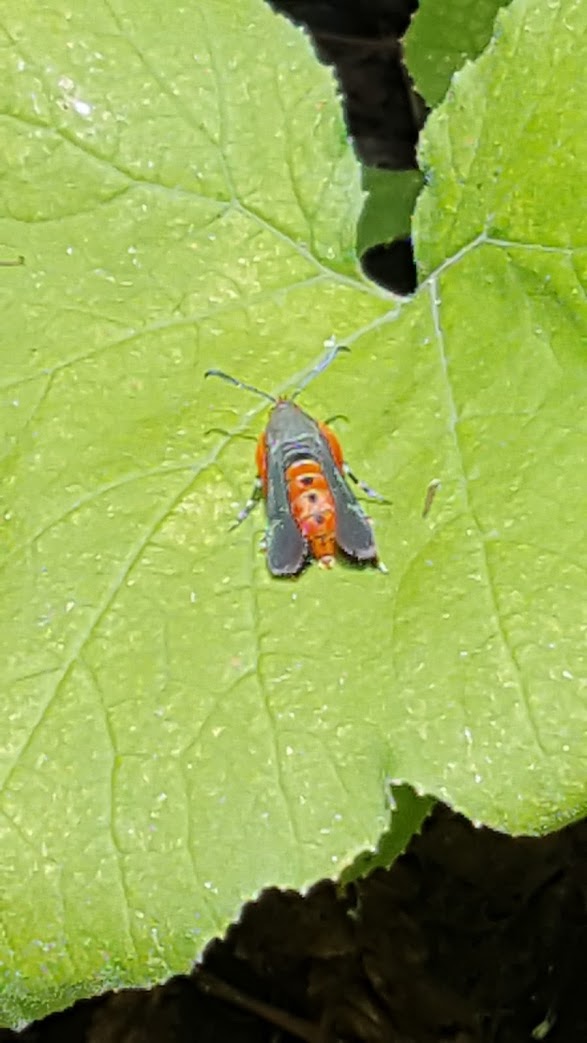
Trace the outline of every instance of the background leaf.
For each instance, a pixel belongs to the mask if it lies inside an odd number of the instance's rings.
[[[406,849],[414,834],[420,830],[425,820],[434,809],[435,801],[430,797],[419,796],[409,785],[398,785],[391,788],[389,827],[382,833],[376,850],[360,853],[349,867],[345,869],[341,875],[341,884],[344,885],[367,875],[377,868],[388,868]]]
[[[584,5],[515,2],[501,21],[501,39],[460,78],[449,101],[428,124],[423,151],[430,184],[419,204],[415,237],[425,286],[401,307],[358,274],[352,242],[362,194],[329,74],[317,65],[302,34],[259,4],[210,1],[192,10],[131,9],[131,5],[13,6],[5,18],[5,55],[11,62],[0,152],[8,169],[2,183],[1,256],[26,255],[25,268],[2,271],[4,461],[1,659],[3,665],[0,818],[2,1017],[30,1017],[111,984],[140,984],[186,968],[199,948],[266,883],[297,886],[342,870],[387,827],[386,784],[404,779],[492,826],[517,831],[548,830],[585,812],[586,719],[584,646],[585,228],[575,205],[587,158],[582,126]],[[347,414],[338,426],[350,463],[394,503],[372,507],[380,551],[391,572],[311,569],[296,583],[274,581],[258,551],[261,516],[229,534],[228,527],[252,480],[253,450],[237,434],[258,434],[267,415],[258,401],[202,374],[217,365],[273,391],[294,386],[332,335],[354,348],[304,393],[304,407],[316,415]],[[444,482],[428,519],[420,516],[430,478]]]
[[[411,220],[415,202],[422,187],[423,181],[420,171],[414,170],[390,170],[364,166],[362,182],[367,195],[359,220],[357,230],[357,252],[360,257],[370,248],[377,245],[389,243],[398,238],[409,237],[411,230]]]
[[[404,40],[404,55],[415,86],[430,108],[437,106],[443,98],[456,71],[462,67],[467,59],[477,58],[490,41],[497,12],[510,0],[421,0]]]

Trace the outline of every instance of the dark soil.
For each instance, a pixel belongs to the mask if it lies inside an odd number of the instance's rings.
[[[390,868],[339,891],[330,881],[317,884],[308,895],[270,890],[248,906],[225,939],[212,942],[192,976],[178,977],[153,990],[110,993],[34,1024],[19,1035],[0,1028],[0,1043],[17,1038],[22,1043],[197,1043],[240,1041],[296,1041],[378,1043],[509,1043],[587,1043],[587,997],[583,998],[587,956],[587,823],[580,823],[543,839],[513,838],[479,829],[440,805],[404,855]],[[402,68],[398,43],[415,5],[411,0],[281,0],[280,9],[312,28],[321,59],[335,64],[344,93],[347,117],[357,150],[365,161],[396,169],[415,165],[415,144],[425,113]],[[387,285],[409,287],[414,274],[408,243],[373,253],[371,273]]]

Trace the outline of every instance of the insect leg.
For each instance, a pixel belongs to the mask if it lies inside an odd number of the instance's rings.
[[[342,419],[348,422],[348,418],[345,414],[339,413],[340,414],[335,414],[329,417],[323,422],[325,426],[330,426],[335,420]]]
[[[254,486],[251,495],[243,507],[239,512],[235,521],[230,527],[231,532],[240,525],[251,513],[261,498],[263,493],[263,486],[261,478],[256,478]]]
[[[256,436],[248,434],[244,432],[231,432],[225,429],[218,427],[213,427],[208,429],[203,433],[207,436],[214,434],[218,434],[226,438],[240,438],[257,442]]]
[[[383,503],[391,503],[386,498],[370,487],[355,475],[348,464],[344,462],[343,467],[345,475],[351,479],[354,483],[358,485],[361,490],[369,497]]]

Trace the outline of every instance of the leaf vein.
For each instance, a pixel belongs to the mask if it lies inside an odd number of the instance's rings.
[[[483,531],[472,505],[468,491],[468,483],[458,431],[458,416],[451,383],[440,316],[440,292],[436,279],[430,279],[430,288],[431,308],[446,391],[451,433],[457,457],[460,463],[464,503],[467,511],[474,523],[479,537],[478,541],[485,579],[485,585],[491,609],[502,646],[507,656],[523,700],[527,719],[537,747],[546,756],[546,751],[535,719],[527,686],[514,649],[505,630],[498,606],[498,602]]]

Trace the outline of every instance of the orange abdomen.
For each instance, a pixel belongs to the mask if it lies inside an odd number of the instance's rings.
[[[319,463],[312,459],[298,461],[287,469],[285,476],[287,482],[288,496],[291,512],[302,533],[307,540],[313,557],[322,561],[324,565],[330,566],[334,560],[336,545],[335,535],[336,525],[336,516],[334,500],[329,486]]]

